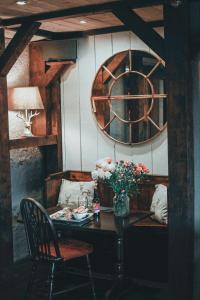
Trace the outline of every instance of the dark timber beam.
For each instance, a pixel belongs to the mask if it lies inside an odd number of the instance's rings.
[[[43,37],[52,40],[50,39],[54,39],[54,32],[46,30],[40,29],[38,29],[35,34],[35,35]],[[14,27],[11,28],[7,27],[9,28],[5,28],[10,31],[15,31],[15,32],[21,27],[16,27],[12,28]]]
[[[13,262],[13,250],[12,227],[12,216],[11,193],[10,158],[9,149],[9,144],[8,121],[8,115],[7,92],[7,82],[5,77],[0,76],[0,118],[1,122],[0,131],[0,269],[5,267]],[[5,46],[4,29],[0,28],[0,53],[4,50]]]
[[[99,12],[108,12],[112,11],[119,2],[117,1],[106,3],[93,5],[81,6],[73,8],[58,10],[50,12],[47,12],[29,15],[27,16],[17,17],[5,19],[0,20],[0,25],[3,26],[9,26],[23,23],[24,22],[31,22],[45,20],[55,18],[59,18],[77,16],[81,16],[98,13]],[[123,2],[125,3],[131,7],[132,9],[137,8],[146,7],[155,5],[159,5],[164,3],[164,0],[127,0]]]
[[[193,129],[193,113],[192,109],[193,103],[191,61],[191,43],[189,34],[190,20],[191,20],[190,11],[189,0],[184,0],[179,7],[174,7],[170,5],[166,5],[164,10],[165,22],[166,71],[167,73],[167,80],[166,84],[168,99],[168,144],[169,166],[169,189],[168,193],[169,213],[169,300],[190,300],[199,299],[199,297],[193,299],[193,278],[194,256],[194,184]],[[198,78],[195,78],[196,84],[199,86]],[[197,94],[198,90],[193,92]],[[199,123],[199,114],[197,122]]]
[[[154,51],[163,59],[165,59],[164,42],[163,38],[157,33],[140,17],[128,7],[123,4],[120,3],[114,7],[113,13],[123,22],[123,24],[130,28],[131,32],[132,31],[140,38]]]
[[[199,120],[200,112],[200,76],[200,67],[199,69],[200,61],[200,45],[196,48],[196,37],[200,35],[200,1],[195,2],[190,4],[190,10],[191,14],[190,18],[191,22],[191,39],[190,37],[191,44],[189,45],[193,46],[194,41],[195,43],[192,55],[192,76],[193,80],[192,85],[193,105],[193,120],[194,154],[194,215],[194,264],[193,262],[194,270],[194,299],[200,299],[200,258],[199,260],[200,254],[200,183],[200,146],[200,124]]]
[[[2,76],[6,76],[20,55],[25,48],[28,44],[33,36],[37,31],[40,25],[40,23],[23,23],[16,33],[0,57],[0,75]]]

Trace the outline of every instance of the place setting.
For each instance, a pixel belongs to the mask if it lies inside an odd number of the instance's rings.
[[[72,209],[68,207],[66,207],[50,215],[50,217],[55,224],[63,224],[63,223],[67,225],[76,225],[80,226],[85,224],[93,220],[93,216],[94,214],[89,209],[84,207],[85,206],[79,206],[78,208]]]

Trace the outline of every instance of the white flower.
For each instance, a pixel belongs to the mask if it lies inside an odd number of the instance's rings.
[[[105,171],[107,171],[109,167],[109,165],[106,161],[101,164],[101,168]]]
[[[102,169],[98,169],[98,178],[103,179],[105,178],[105,173]]]
[[[115,170],[115,164],[113,163],[109,164],[108,165],[108,171],[112,171],[111,172]]]
[[[107,170],[104,174],[105,178],[108,179],[111,177],[111,173],[108,171]]]
[[[97,180],[99,175],[99,174],[98,170],[93,170],[91,174],[93,179],[93,180]]]

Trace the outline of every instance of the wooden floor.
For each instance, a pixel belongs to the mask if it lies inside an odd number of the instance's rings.
[[[0,286],[0,300],[24,300],[24,293],[28,278],[30,273],[30,269],[31,265],[28,261],[24,261],[14,265],[14,266],[1,273]],[[167,300],[165,288],[157,287],[155,284],[147,287],[148,286],[141,285],[141,283],[137,283],[132,285],[130,289],[122,298],[124,300]],[[58,297],[58,296],[54,299],[81,300],[93,300],[89,287],[83,289],[72,292]],[[111,283],[110,281],[100,280],[96,280],[95,284],[97,296],[97,300],[103,300],[106,291],[109,287]],[[31,300],[35,299],[39,300],[39,297],[30,297]],[[70,284],[70,280],[67,279],[67,283]],[[44,300],[46,298],[42,297],[40,299]]]

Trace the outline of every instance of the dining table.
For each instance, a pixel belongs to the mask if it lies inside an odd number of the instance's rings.
[[[125,271],[125,257],[124,253],[125,244],[126,240],[125,239],[127,230],[138,222],[150,216],[152,212],[146,211],[136,211],[132,212],[126,217],[115,217],[112,210],[101,210],[100,215],[101,216],[89,218],[87,222],[83,224],[79,225],[73,222],[64,222],[66,221],[58,222],[54,220],[53,221],[56,229],[61,232],[65,232],[69,230],[73,232],[73,231],[77,231],[82,232],[87,231],[87,233],[93,233],[97,234],[104,233],[110,233],[116,235],[116,248],[115,246],[116,255],[115,270],[114,279],[111,286],[105,295],[104,299],[109,300],[116,300],[120,298],[127,290],[127,288],[130,288],[130,284],[126,276]]]

